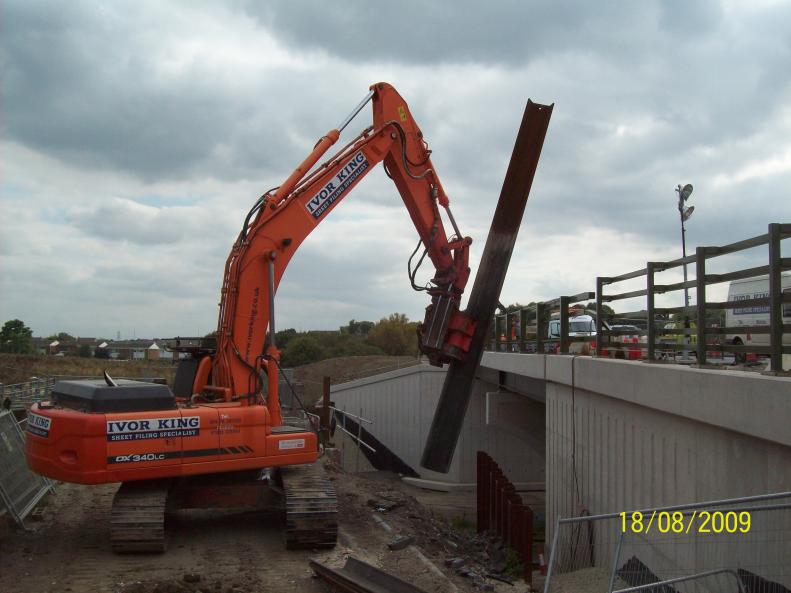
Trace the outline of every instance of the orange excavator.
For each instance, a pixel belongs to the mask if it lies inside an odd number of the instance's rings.
[[[122,482],[113,500],[110,531],[114,550],[119,552],[162,551],[165,547],[164,515],[173,508],[245,508],[271,502],[276,495],[285,509],[287,547],[333,547],[337,536],[335,491],[317,461],[321,453],[316,431],[310,422],[296,426],[284,422],[279,396],[280,354],[275,341],[275,295],[286,266],[303,241],[380,161],[396,186],[420,238],[408,268],[412,288],[427,292],[431,300],[418,334],[419,348],[435,366],[465,358],[477,323],[458,308],[469,275],[468,254],[471,239],[461,235],[449,207],[449,201],[431,161],[429,148],[405,101],[391,85],[378,82],[341,125],[322,136],[310,154],[281,185],[260,196],[247,215],[225,265],[215,347],[182,347],[189,357],[179,363],[173,390],[164,385],[114,379],[57,382],[49,401],[32,405],[28,419],[27,462],[34,471],[57,480],[85,484]],[[339,139],[340,133],[370,100],[373,107],[373,124],[319,166],[319,160]],[[431,282],[418,286],[414,273],[427,255],[436,271]],[[453,236],[446,236],[442,212],[453,226]],[[422,246],[423,252],[413,268],[412,261]]]

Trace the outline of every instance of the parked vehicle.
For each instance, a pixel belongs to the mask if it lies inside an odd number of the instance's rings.
[[[569,338],[586,338],[584,337],[596,338],[596,323],[594,318],[590,315],[578,315],[569,318],[569,329],[568,334]],[[588,342],[579,341],[573,342],[570,346],[570,353],[576,353],[589,354],[592,349],[595,349],[595,339]],[[560,318],[549,320],[547,335],[548,339],[560,339]],[[550,353],[556,353],[559,348],[559,343],[551,343],[546,346],[546,351]]]
[[[727,328],[744,326],[746,328],[758,326],[768,326],[770,309],[768,305],[750,305],[726,310],[726,320],[725,324]],[[730,283],[728,294],[728,301],[739,301],[765,297],[769,297],[769,279],[768,275],[734,281]],[[753,333],[746,329],[744,331],[726,335],[726,342],[733,345],[769,346],[769,333]],[[791,293],[791,273],[783,273],[781,277],[781,288],[784,293]],[[791,323],[791,303],[782,303],[783,324]],[[791,345],[791,334],[787,333],[783,335],[783,345]],[[737,360],[743,361],[746,357],[744,353],[737,353]]]
[[[587,337],[596,335],[596,328],[595,319],[589,315],[579,315],[569,318],[569,337]],[[551,339],[560,339],[560,319],[550,319],[547,335]]]

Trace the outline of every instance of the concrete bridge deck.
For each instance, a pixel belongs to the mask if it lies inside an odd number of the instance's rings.
[[[339,408],[373,419],[370,432],[423,478],[453,484],[474,482],[475,450],[486,449],[504,466],[515,482],[547,481],[549,517],[573,515],[580,503],[567,499],[574,469],[580,493],[589,512],[609,512],[622,509],[791,490],[791,378],[728,370],[699,369],[676,365],[575,356],[486,352],[484,356],[457,451],[449,474],[437,474],[419,467],[420,454],[444,378],[444,370],[425,365],[403,369],[332,387],[332,398]],[[572,468],[572,441],[575,453]]]

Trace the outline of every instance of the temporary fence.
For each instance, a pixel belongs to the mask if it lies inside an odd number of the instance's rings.
[[[28,381],[20,383],[7,385],[0,384],[0,402],[8,409],[15,411],[23,411],[28,409],[33,403],[43,401],[48,399],[56,381],[54,377],[47,377],[43,378],[33,378]]]
[[[534,513],[530,506],[524,504],[521,497],[495,461],[485,452],[477,451],[477,532],[493,531],[518,554],[524,568],[524,580],[532,586],[533,540]]]
[[[651,591],[655,593],[689,593],[701,591],[731,591],[743,593],[785,592],[791,588],[791,492],[779,493],[579,517],[559,518],[555,524],[547,576],[544,587],[545,593],[564,589],[569,581],[575,581],[575,573],[599,584],[599,592],[620,593],[635,591]],[[591,592],[598,587],[591,585]]]
[[[102,379],[98,376],[82,375],[78,376],[70,375],[56,375],[47,377],[33,378],[24,382],[13,384],[0,384],[0,404],[4,404],[6,408],[15,411],[26,411],[34,403],[48,400],[55,384],[60,380]],[[113,377],[120,380],[130,380],[166,384],[166,379],[162,377]]]
[[[103,375],[54,375],[50,378],[56,383],[62,380],[67,380],[71,381],[78,380],[104,380]],[[112,378],[116,380],[126,380],[151,383],[163,384],[167,385],[167,378],[163,377],[129,377],[112,375]]]
[[[22,524],[25,518],[32,510],[38,502],[52,488],[52,482],[48,479],[33,473],[27,466],[24,453],[25,440],[22,430],[13,413],[4,410],[0,412],[0,497],[7,510],[17,523]]]

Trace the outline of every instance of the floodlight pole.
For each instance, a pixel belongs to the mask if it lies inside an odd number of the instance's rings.
[[[682,195],[682,189],[681,185],[678,185],[677,191],[679,195],[678,206],[681,224],[682,254],[683,258],[686,259],[685,232],[684,207],[684,199]],[[685,307],[689,307],[689,293],[688,288],[686,285],[688,279],[687,272],[687,263],[684,261],[683,268],[683,275],[685,284],[684,289]]]
[[[691,184],[688,184],[683,187],[679,184],[676,190],[678,193],[678,207],[681,224],[682,246],[682,253],[683,259],[686,260],[685,227],[685,220],[689,218],[693,210],[693,206],[685,209],[684,205],[691,194],[693,189]],[[687,285],[688,278],[687,271],[687,264],[684,260],[683,266],[684,286],[684,297],[685,301],[684,310],[684,326],[685,330],[683,339],[685,345],[689,345],[691,336],[687,333],[690,327],[690,323],[688,311],[689,304],[689,291]],[[689,351],[685,348],[682,352],[683,361],[686,362],[690,360]],[[698,319],[699,324],[705,321]]]

